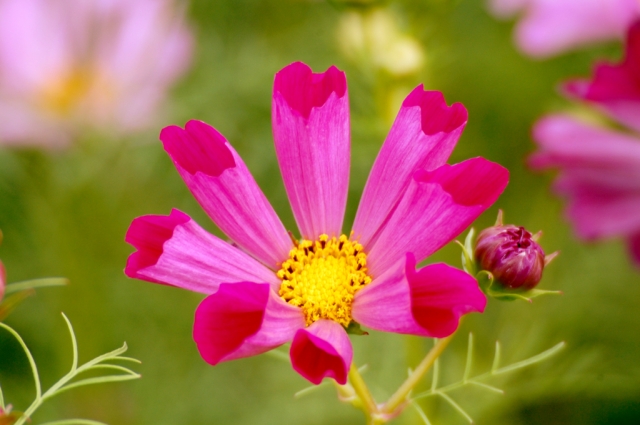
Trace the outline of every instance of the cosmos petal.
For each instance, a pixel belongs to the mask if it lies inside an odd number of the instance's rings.
[[[338,383],[342,385],[346,383],[348,373],[353,357],[353,350],[348,336],[342,325],[330,320],[322,319],[313,323],[307,328],[299,329],[294,337],[291,347],[290,354],[293,368],[305,378],[314,384],[319,385],[325,377],[331,377]]]
[[[193,334],[194,340],[203,359],[213,365],[225,361],[257,355],[270,350],[291,340],[298,329],[304,327],[304,318],[301,310],[285,302],[272,290],[268,284],[248,282],[238,282],[231,284],[221,284],[218,291],[203,300],[196,310]]]
[[[240,247],[271,268],[276,269],[278,264],[287,258],[292,243],[283,225],[242,160],[224,137],[212,127],[200,121],[191,120],[186,124],[185,129],[175,126],[170,126],[163,129],[160,136],[165,149],[172,159],[178,171],[195,197],[217,226]]]
[[[174,209],[169,216],[145,216],[136,218],[132,223],[124,239],[138,250],[128,257],[125,274],[130,277],[179,287],[193,291],[209,294],[217,291],[220,284],[244,281],[267,282],[276,288],[281,284],[273,272],[247,254],[203,230],[186,214]]]
[[[508,172],[504,167],[483,158],[474,158],[455,165],[444,165],[432,171],[420,170],[415,173],[410,184],[381,233],[370,248],[367,261],[370,272],[373,276],[378,276],[405,256],[409,252],[413,253],[419,263],[458,235],[484,211],[495,202],[508,183]]]
[[[441,338],[451,334],[457,329],[461,315],[473,312],[483,312],[486,305],[486,298],[479,288],[475,279],[465,272],[442,263],[434,264],[415,270],[416,262],[412,254],[407,254],[406,259],[399,262],[392,268],[357,293],[354,301],[352,313],[355,320],[366,327],[382,331]]]
[[[343,72],[332,66],[326,72],[316,74],[305,64],[296,62],[279,71],[275,78],[272,105],[272,121],[276,152],[288,197],[297,223],[303,238],[313,240],[325,232],[331,237],[341,235],[348,188],[350,152],[350,125],[346,78]]]
[[[360,243],[367,247],[386,222],[388,217],[410,183],[413,174],[419,169],[432,170],[444,164],[454,148],[466,124],[468,115],[464,106],[458,103],[448,106],[441,92],[433,91],[424,91],[422,84],[412,91],[404,101],[402,106],[373,166],[363,193],[353,226],[354,233]]]

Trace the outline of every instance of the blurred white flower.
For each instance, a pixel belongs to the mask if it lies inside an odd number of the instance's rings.
[[[424,55],[422,47],[416,39],[400,30],[396,17],[387,10],[378,8],[364,13],[352,12],[344,13],[339,23],[338,30],[338,39],[341,49],[347,58],[353,61],[369,61],[377,68],[382,69],[395,76],[404,76],[418,72],[422,67],[424,60]]]
[[[139,130],[150,124],[170,85],[185,72],[190,62],[193,41],[190,31],[184,23],[182,13],[171,0],[0,0],[0,143],[18,145],[65,146],[82,128],[96,128],[118,134]]]

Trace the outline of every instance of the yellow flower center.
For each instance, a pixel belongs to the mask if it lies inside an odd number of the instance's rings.
[[[324,233],[315,241],[303,240],[290,251],[289,259],[284,262],[277,274],[282,281],[278,294],[287,302],[302,309],[305,316],[307,326],[320,319],[329,319],[347,327],[352,320],[351,312],[354,296],[357,291],[372,281],[371,277],[367,274],[366,257],[361,244],[350,240],[346,235],[330,238]]]
[[[40,89],[38,105],[46,111],[60,117],[69,118],[78,113],[87,114],[86,108],[92,109],[101,104],[112,102],[115,94],[112,85],[98,72],[89,67],[79,66],[59,75],[52,77],[50,81]]]

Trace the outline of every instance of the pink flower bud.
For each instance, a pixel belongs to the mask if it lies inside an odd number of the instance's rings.
[[[492,273],[497,282],[508,288],[529,290],[534,288],[541,279],[545,263],[545,254],[543,250],[530,233],[522,227],[499,224],[484,230],[479,234],[475,251],[475,256],[482,269]]]

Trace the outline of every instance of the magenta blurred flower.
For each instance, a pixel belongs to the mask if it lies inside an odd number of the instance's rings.
[[[627,40],[624,60],[619,64],[598,64],[595,68],[593,81],[583,80],[577,80],[571,81],[564,86],[568,95],[591,102],[599,106],[613,118],[637,131],[640,131],[640,20],[633,23],[627,34]]]
[[[640,137],[597,127],[583,123],[569,116],[557,114],[543,118],[534,126],[533,137],[541,149],[530,158],[530,165],[537,169],[556,167],[561,170],[554,186],[557,193],[567,197],[569,201],[567,216],[574,225],[579,237],[586,239],[596,239],[617,236],[622,236],[627,239],[635,261],[640,265]]]
[[[522,12],[523,17],[517,24],[515,31],[515,39],[518,46],[525,54],[539,58],[549,57],[586,44],[618,38],[622,38],[631,22],[640,15],[640,2],[636,0],[489,0],[490,11],[496,16],[506,18]]]
[[[0,262],[0,302],[1,302],[4,296],[5,289],[6,283],[6,270],[1,260]]]
[[[172,0],[0,0],[0,144],[36,144],[44,146],[59,146],[67,144],[79,128],[95,127],[118,133],[134,131],[148,126],[171,84],[186,70],[191,57],[192,38]]]
[[[407,97],[371,171],[350,235],[341,234],[348,190],[350,151],[350,125],[346,78],[336,67],[315,75],[305,63],[293,63],[276,74],[273,94],[272,119],[276,152],[284,183],[302,239],[293,241],[238,154],[218,131],[203,122],[189,121],[184,128],[167,126],[159,136],[182,178],[210,217],[233,243],[227,243],[201,229],[188,215],[174,209],[169,216],[142,216],[132,222],[125,240],[138,249],[129,257],[125,271],[128,276],[209,294],[195,312],[194,339],[203,358],[211,364],[259,354],[292,340],[290,355],[294,370],[316,385],[329,376],[344,385],[354,354],[345,328],[355,322],[377,330],[443,338],[456,330],[461,314],[484,310],[486,301],[473,276],[444,264],[432,264],[417,270],[415,265],[453,239],[496,200],[508,182],[507,169],[479,157],[454,165],[445,164],[467,121],[467,112],[461,104],[447,106],[441,93],[425,91],[419,86]]]
[[[595,239],[618,236],[627,239],[632,257],[640,266],[640,134],[636,134],[606,129],[584,123],[570,116],[558,114],[543,118],[534,127],[533,136],[541,150],[530,158],[531,167],[539,169],[554,167],[560,168],[561,172],[555,184],[555,191],[569,199],[567,215],[574,225],[579,237],[586,239]],[[625,57],[620,65],[601,64],[596,67],[594,81],[577,80],[569,82],[564,88],[568,94],[596,104],[621,123],[640,132],[640,23],[636,22],[629,29]]]
[[[483,270],[489,271],[501,285],[507,288],[529,290],[534,288],[541,280],[545,262],[545,253],[541,247],[524,227],[498,224],[484,230],[479,234],[475,251],[475,256]]]

